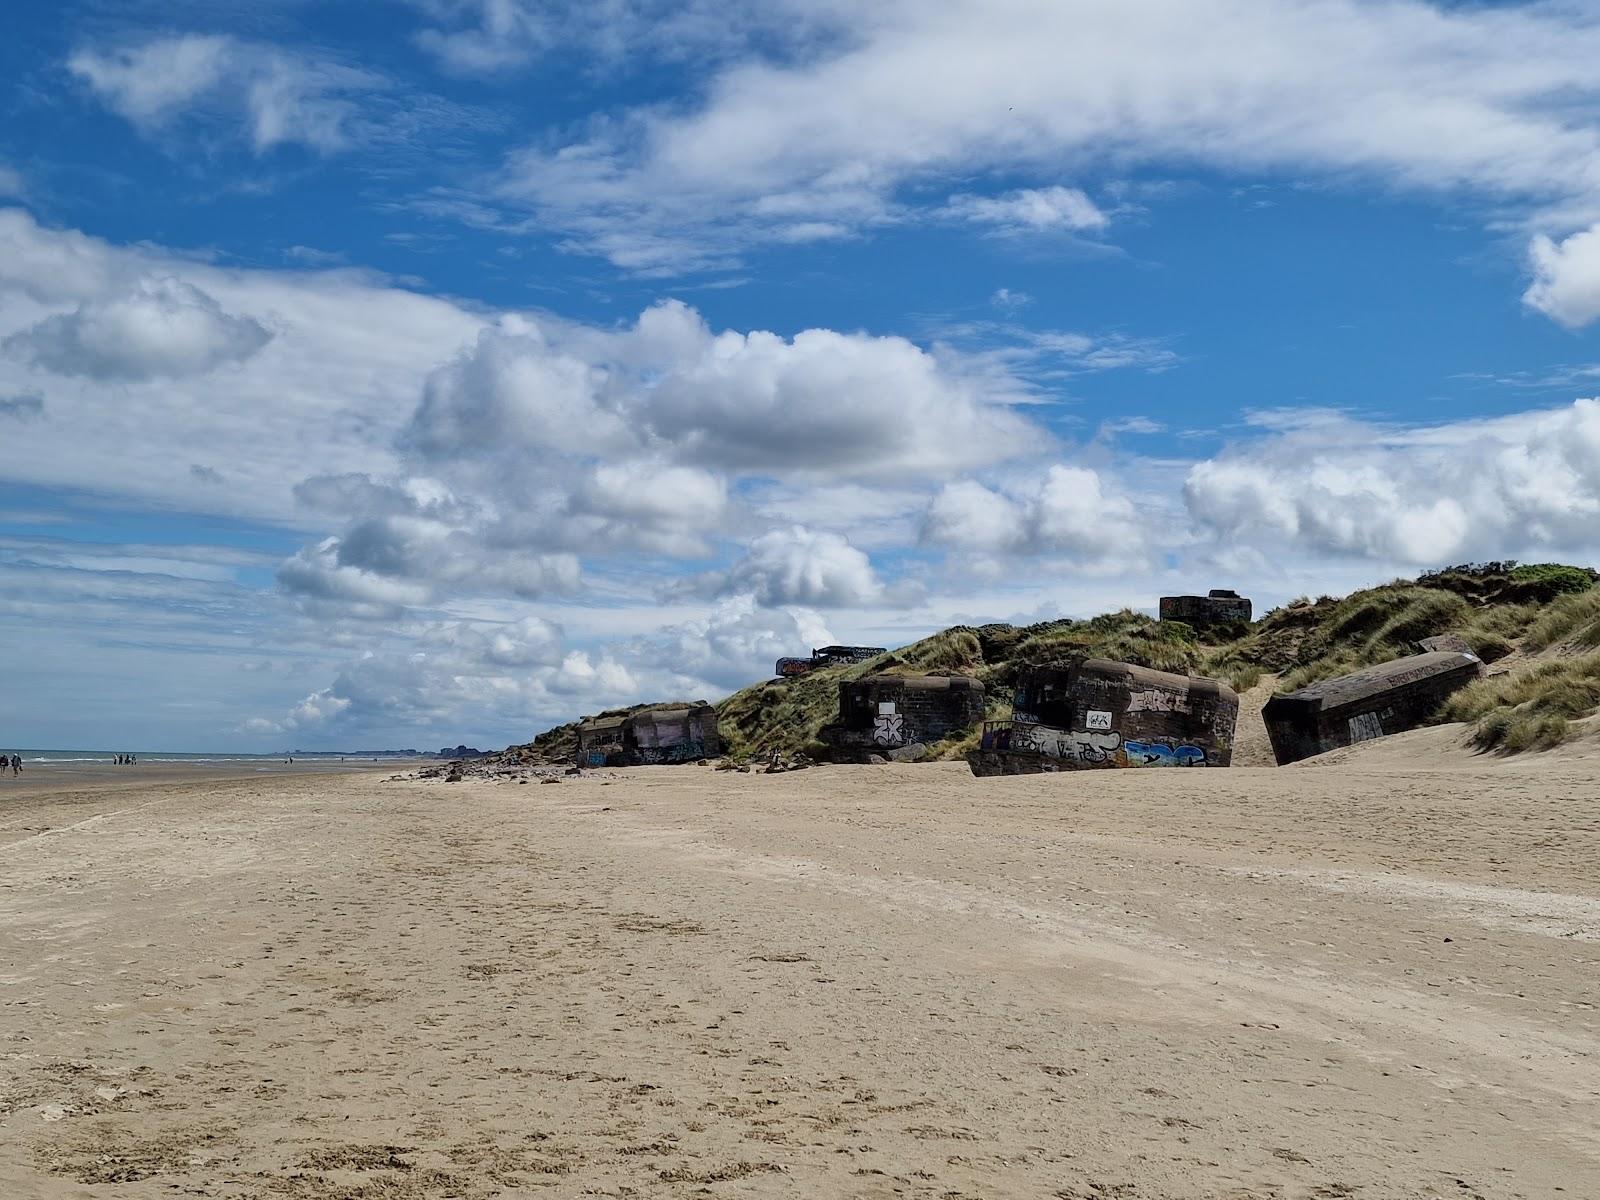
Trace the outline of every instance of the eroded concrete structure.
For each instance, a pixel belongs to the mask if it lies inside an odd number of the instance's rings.
[[[879,674],[840,683],[838,720],[822,729],[820,736],[841,758],[864,758],[872,753],[886,754],[920,745],[925,746],[978,724],[984,717],[984,687],[978,680],[965,676]]]
[[[578,725],[576,763],[587,767],[665,764],[693,762],[721,755],[722,749],[715,708],[704,700],[678,705],[663,705],[628,713],[610,713],[584,720]]]
[[[968,764],[976,775],[1017,774],[1120,767],[1170,767],[1229,766],[1238,711],[1238,695],[1222,681],[1159,671],[1127,663],[1093,658],[1071,665],[1028,669],[1019,677],[1011,720],[986,722],[979,750],[969,753]]]
[[[1159,603],[1159,619],[1163,621],[1177,621],[1185,623],[1196,629],[1203,629],[1211,626],[1249,623],[1252,618],[1252,601],[1228,589],[1211,589],[1206,596],[1186,595],[1161,597]]]
[[[1429,720],[1452,693],[1480,677],[1484,668],[1480,659],[1470,651],[1438,650],[1395,660],[1272,698],[1265,707],[1263,716],[1277,763],[1283,765],[1355,743],[1415,728]]]
[[[809,658],[795,657],[786,657],[776,660],[775,674],[780,677],[796,677],[820,668],[864,662],[887,652],[884,647],[834,645],[813,649]]]

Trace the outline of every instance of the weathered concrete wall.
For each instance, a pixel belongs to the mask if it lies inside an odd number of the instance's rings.
[[[1159,602],[1159,618],[1164,621],[1180,621],[1198,629],[1221,624],[1249,623],[1252,618],[1252,601],[1226,589],[1214,589],[1206,596],[1190,595],[1162,597]]]
[[[1421,653],[1437,652],[1474,653],[1472,646],[1459,634],[1451,632],[1419,639],[1416,644],[1417,650]]]
[[[910,676],[878,675],[841,683],[839,717],[821,731],[822,740],[842,751],[864,753],[883,752],[918,744],[930,744],[981,722],[984,715],[984,689],[977,680],[964,676]]]
[[[1118,767],[1181,766],[1229,766],[1238,711],[1238,696],[1222,681],[1167,673],[1101,659],[1090,659],[1074,666],[1032,669],[1019,678],[1012,720],[986,724],[980,750],[968,756],[974,773],[982,775]]]
[[[609,766],[665,764],[692,762],[720,755],[722,750],[715,709],[710,704],[699,703],[682,707],[648,710],[635,714],[586,722],[579,726],[577,760],[579,766]]]
[[[780,677],[797,677],[823,667],[861,663],[886,652],[883,647],[851,646],[836,645],[820,648],[813,648],[810,658],[786,657],[777,660],[774,673]]]
[[[1452,693],[1478,678],[1484,669],[1481,661],[1469,651],[1435,651],[1396,660],[1270,699],[1262,713],[1277,762],[1282,765],[1365,740],[1405,731],[1426,723]]]
[[[884,647],[833,645],[814,649],[812,653],[813,662],[819,665],[829,665],[852,664],[863,662],[887,652]]]

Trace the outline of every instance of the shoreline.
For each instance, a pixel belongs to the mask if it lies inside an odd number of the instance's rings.
[[[0,781],[0,849],[22,838],[37,835],[118,807],[126,798],[147,792],[185,795],[199,787],[278,779],[317,778],[414,770],[419,760],[397,760],[394,764],[341,763],[152,763],[126,767],[108,763],[76,765],[26,764],[21,774],[13,777],[8,770]]]

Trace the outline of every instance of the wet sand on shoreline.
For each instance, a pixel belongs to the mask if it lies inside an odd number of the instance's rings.
[[[1356,759],[1337,769],[1129,772],[973,781],[959,765],[826,768],[769,776],[662,767],[545,784],[388,782],[386,773],[234,779],[132,788],[80,825],[83,797],[33,800],[48,832],[0,846],[0,1196],[420,1200],[506,1195],[1169,1198],[1570,1197],[1600,1195],[1600,770],[1591,756],[1478,769],[1418,769]]]
[[[20,776],[7,773],[0,780],[0,846],[130,805],[140,805],[152,797],[161,800],[220,782],[364,773],[394,774],[416,769],[416,760],[353,760],[343,763],[311,758],[294,762],[270,761],[168,763],[147,760],[135,766],[120,766],[110,763],[26,763]]]

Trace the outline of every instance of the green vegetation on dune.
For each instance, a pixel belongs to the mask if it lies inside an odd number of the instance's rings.
[[[1474,723],[1472,742],[1481,749],[1510,753],[1557,745],[1570,735],[1572,719],[1585,717],[1600,707],[1600,651],[1582,656],[1542,660],[1510,673],[1483,678],[1454,694],[1439,713],[1440,720]]]
[[[1567,642],[1586,647],[1600,647],[1600,588],[1592,588],[1584,592],[1564,595],[1544,609],[1526,628],[1524,647],[1530,650],[1541,650],[1560,642]]]
[[[1334,598],[1301,599],[1271,611],[1251,625],[1199,633],[1189,626],[1126,610],[1085,620],[1057,620],[1022,627],[1005,624],[953,627],[863,663],[819,669],[801,677],[757,683],[726,698],[716,707],[728,755],[736,760],[818,751],[820,730],[837,717],[840,682],[878,673],[972,674],[986,685],[988,718],[1008,716],[1013,688],[1022,669],[1098,656],[1177,673],[1210,675],[1245,691],[1268,673],[1278,675],[1277,690],[1286,691],[1415,652],[1419,639],[1448,632],[1460,635],[1488,663],[1516,651],[1569,654],[1566,659],[1540,661],[1481,681],[1458,694],[1437,719],[1474,722],[1479,746],[1507,751],[1554,744],[1568,735],[1568,722],[1600,707],[1600,654],[1572,656],[1600,644],[1600,574],[1587,568],[1550,564],[1485,563],[1456,566]],[[544,733],[524,750],[545,761],[571,754],[574,725]],[[974,746],[979,731],[973,727],[930,748],[930,757],[955,758]]]
[[[1418,639],[1450,632],[1460,633],[1472,644],[1473,607],[1454,592],[1397,584],[1357,593],[1334,605],[1317,627],[1308,632],[1296,655],[1294,664],[1280,682],[1280,690],[1291,691],[1307,685],[1411,653]]]
[[[742,759],[817,750],[819,730],[837,716],[839,683],[874,674],[977,674],[985,662],[978,631],[966,626],[957,626],[859,664],[823,668],[798,677],[755,684],[729,696],[718,705],[719,724],[729,758]]]
[[[1006,716],[1016,678],[1023,668],[1098,656],[1167,671],[1220,677],[1240,692],[1256,685],[1265,673],[1278,673],[1281,692],[1414,653],[1419,639],[1446,633],[1458,634],[1487,662],[1499,661],[1520,644],[1536,650],[1561,642],[1600,646],[1600,575],[1590,569],[1553,564],[1486,563],[1457,566],[1359,591],[1344,598],[1303,599],[1271,611],[1247,628],[1208,633],[1209,644],[1187,625],[1127,610],[1084,620],[1060,620],[1023,627],[1001,624],[951,628],[861,665],[823,670],[791,681],[756,684],[719,704],[724,735],[735,758],[814,749],[820,729],[837,716],[839,682],[878,672],[970,673],[986,684],[990,719]],[[1480,721],[1499,708],[1527,705],[1496,746],[1551,744],[1556,720],[1579,715],[1585,690],[1548,672],[1529,684],[1533,692],[1444,719]],[[955,758],[974,747],[976,728],[929,748],[931,757]],[[1536,737],[1523,726],[1543,721]],[[1488,722],[1498,728],[1503,718],[1496,714]],[[1502,678],[1520,681],[1525,670]]]
[[[1221,677],[1248,678],[1252,667],[1281,673],[1277,690],[1288,691],[1413,653],[1416,641],[1446,632],[1460,635],[1486,663],[1505,657],[1522,637],[1550,617],[1550,637],[1532,649],[1565,639],[1587,614],[1600,623],[1600,592],[1593,587],[1599,577],[1591,569],[1554,564],[1490,563],[1458,566],[1356,592],[1343,599],[1302,600],[1268,613],[1241,638],[1212,654],[1206,668]]]
[[[1126,610],[1083,621],[1063,620],[1022,627],[998,624],[979,627],[956,626],[861,664],[821,669],[794,679],[759,683],[737,692],[718,705],[720,727],[731,757],[744,758],[815,750],[820,730],[837,716],[840,682],[882,673],[975,675],[986,686],[990,719],[1008,716],[1013,688],[1021,668],[1100,656],[1179,673],[1193,672],[1203,657],[1193,630],[1178,622],[1161,623],[1146,615]],[[976,745],[976,728],[929,748],[931,758],[957,758]]]

